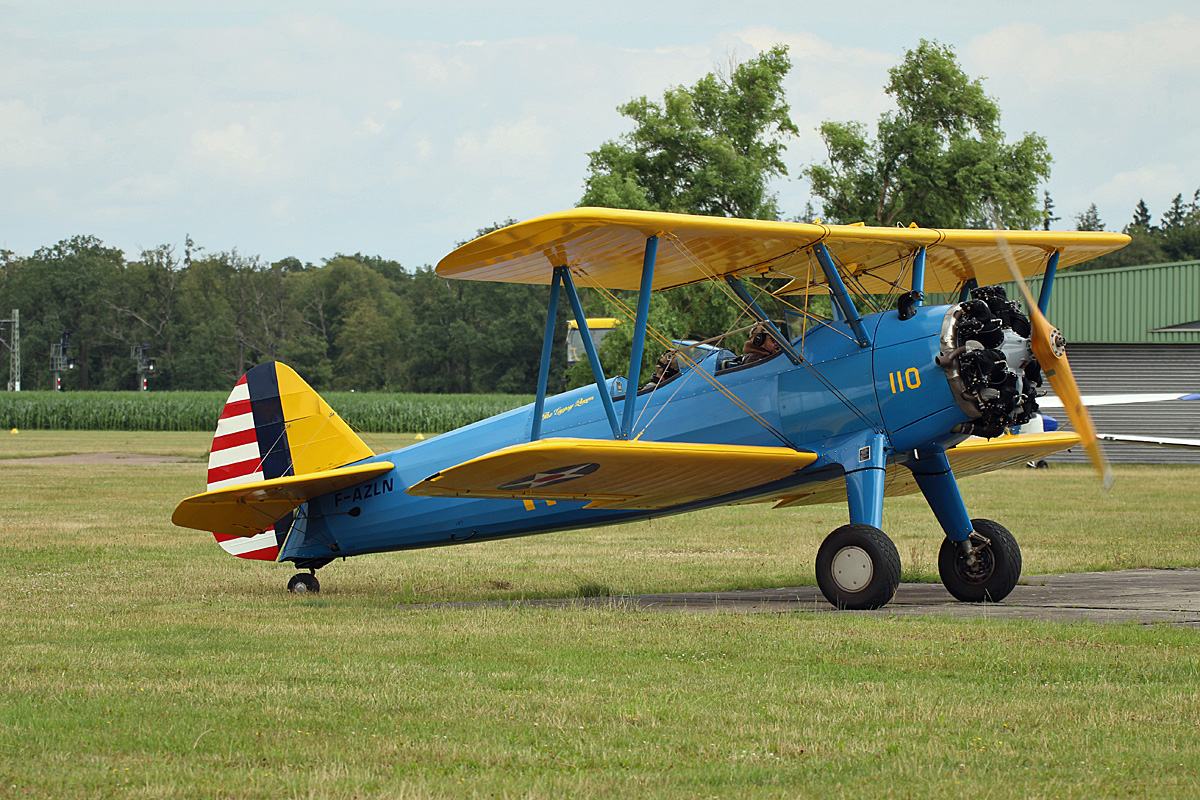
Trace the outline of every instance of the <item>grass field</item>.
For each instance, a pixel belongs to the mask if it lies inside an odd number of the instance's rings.
[[[7,557],[0,566],[0,797],[929,797],[1192,797],[1200,794],[1200,633],[1180,628],[788,614],[694,616],[613,608],[415,607],[411,603],[776,586],[810,583],[819,539],[845,519],[845,509],[728,508],[622,527],[352,559],[323,569],[321,596],[296,598],[283,592],[289,568],[228,558],[203,534],[171,527],[168,514],[178,498],[204,489],[202,462],[149,466],[0,463],[0,511]],[[1088,470],[1062,467],[1046,471],[1012,469],[963,483],[970,509],[1008,524],[1022,544],[1027,574],[1150,566],[1200,566],[1196,548],[1200,468],[1117,467],[1117,489],[1102,495]],[[0,457],[111,451],[204,457],[208,434],[0,434]],[[897,541],[908,579],[935,580],[938,534],[921,500],[900,497],[885,509],[885,527]],[[412,436],[386,438],[379,447],[400,446]]]

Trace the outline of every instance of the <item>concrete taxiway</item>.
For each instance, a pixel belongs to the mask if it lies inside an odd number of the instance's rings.
[[[893,602],[876,611],[841,611],[829,605],[816,586],[759,590],[633,595],[614,597],[550,599],[523,601],[527,605],[562,606],[568,605],[619,606],[651,611],[675,611],[695,613],[766,613],[803,612],[827,614],[863,614],[889,616],[944,616],[966,618],[1155,623],[1200,627],[1200,569],[1144,570],[1033,576],[1025,577],[1003,603],[959,603],[939,584],[901,584]],[[475,604],[452,605],[505,605],[501,603]]]

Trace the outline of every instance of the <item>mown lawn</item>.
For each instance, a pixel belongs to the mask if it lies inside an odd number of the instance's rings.
[[[845,509],[729,508],[623,527],[352,559],[322,570],[323,594],[300,598],[283,592],[289,568],[228,558],[205,535],[170,526],[169,513],[177,499],[203,489],[203,463],[102,466],[0,463],[0,512],[7,552],[0,573],[0,797],[905,797],[1188,797],[1200,794],[1198,633],[1174,627],[855,617],[803,613],[690,615],[611,608],[436,608],[412,603],[570,595],[599,586],[619,594],[813,583],[812,562],[822,535],[845,520]],[[1045,471],[1013,469],[964,482],[970,509],[1008,524],[1023,545],[1027,574],[1147,566],[1200,566],[1195,548],[1199,469],[1119,467],[1115,491],[1102,495],[1088,470],[1060,467]],[[902,497],[887,506],[884,525],[897,541],[908,577],[936,579],[934,522],[919,499]],[[170,452],[201,457],[207,442],[166,441],[151,433],[117,447],[89,438],[93,451]]]

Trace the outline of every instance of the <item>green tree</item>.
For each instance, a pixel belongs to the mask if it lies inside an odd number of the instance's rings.
[[[1187,210],[1182,200],[1181,192],[1174,197],[1170,206],[1162,218],[1161,230],[1165,233],[1178,229],[1184,226],[1186,222]]]
[[[411,390],[457,393],[480,392],[529,393],[537,384],[546,311],[550,296],[549,286],[443,279],[427,266],[411,276],[407,293],[413,309],[412,337],[413,345],[406,366],[407,384]],[[565,299],[560,303],[551,358],[551,375],[561,375],[565,365]],[[511,218],[477,230],[477,238],[517,222]],[[551,391],[561,388],[552,381]]]
[[[414,333],[415,342],[408,369],[408,381],[413,390],[422,392],[471,393],[484,333],[479,329],[472,306],[468,301],[469,281],[446,280],[436,275],[432,268],[417,269],[410,293],[415,318]]]
[[[898,107],[880,116],[873,141],[863,123],[826,121],[819,129],[828,151],[828,163],[810,165],[804,172],[830,221],[888,226],[912,222],[929,227],[989,227],[989,202],[1003,226],[1020,229],[1040,227],[1047,213],[1038,199],[1037,184],[1049,176],[1051,159],[1044,138],[1031,133],[1010,146],[1000,127],[1000,108],[984,91],[980,80],[968,77],[958,65],[953,48],[923,39],[916,49],[908,51],[903,62],[890,70],[886,90]]]
[[[1076,216],[1076,231],[1101,231],[1105,230],[1105,224],[1101,221],[1096,204],[1092,203],[1085,212]]]
[[[1153,227],[1151,222],[1152,218],[1148,207],[1143,199],[1139,199],[1138,203],[1135,209],[1133,218],[1130,224],[1126,227],[1125,231],[1127,234],[1140,233],[1152,233]]]
[[[661,105],[642,96],[617,109],[636,123],[635,130],[616,142],[607,142],[590,155],[589,171],[580,205],[747,218],[779,219],[776,196],[768,191],[771,180],[788,174],[783,158],[786,139],[797,134],[783,90],[783,81],[791,68],[786,45],[776,45],[755,58],[729,68],[728,74],[710,73],[691,87],[675,87],[665,91]],[[706,283],[655,294],[650,303],[649,325],[668,339],[705,338],[718,335],[731,328],[742,312],[719,287]],[[603,341],[599,354],[607,376],[626,373],[632,345],[632,324],[619,326]],[[627,319],[628,311],[595,293],[584,296],[590,314]],[[569,385],[582,385],[593,380],[587,361],[574,365],[568,375]],[[644,350],[642,374],[648,376],[662,346],[649,339]],[[627,309],[635,306],[636,293],[617,293]]]
[[[1194,192],[1192,202],[1182,203],[1182,195],[1177,195],[1163,220],[1161,245],[1167,261],[1180,261],[1200,258],[1200,188]]]
[[[1049,231],[1053,223],[1061,220],[1061,217],[1055,216],[1053,212],[1055,205],[1048,190],[1043,193],[1043,229]]]
[[[82,389],[104,389],[133,388],[120,383],[129,350],[122,351],[108,332],[112,325],[111,299],[125,264],[123,253],[92,236],[76,236],[38,250],[28,258],[6,265],[7,277],[0,306],[6,309],[19,308],[22,315],[23,387],[33,389],[51,389],[48,359],[51,344],[58,342],[63,332],[69,332],[77,368],[70,377]]]
[[[317,267],[289,257],[270,264],[231,252],[195,258],[185,269],[181,283],[179,328],[186,332],[173,361],[177,388],[224,388],[253,365],[275,359],[287,362],[316,389],[402,389],[408,325],[408,305],[401,292],[407,279],[397,263],[358,256],[336,256]]]
[[[617,109],[635,123],[635,129],[617,141],[606,142],[591,154],[581,205],[767,219],[778,218],[776,198],[768,189],[771,179],[787,175],[783,140],[799,132],[791,120],[782,85],[791,65],[785,45],[778,45],[756,57],[733,67],[727,75],[711,73],[689,88],[678,86],[665,91],[661,104],[640,96]]]
[[[245,366],[244,356],[240,361],[235,354],[236,324],[229,289],[235,267],[226,253],[211,257],[195,258],[190,255],[180,284],[179,323],[181,333],[173,360],[175,388],[201,390],[228,388],[240,377],[239,366]]]
[[[1177,194],[1161,219],[1161,225],[1153,225],[1151,212],[1143,199],[1138,201],[1131,220],[1122,231],[1132,238],[1126,247],[1075,267],[1081,271],[1200,259],[1200,189],[1196,189],[1190,202],[1184,202],[1181,194]],[[1087,212],[1077,217],[1077,230],[1104,230],[1092,203]]]
[[[335,364],[334,387],[341,389],[352,389],[362,391],[399,389],[403,376],[403,317],[401,299],[391,292],[358,296],[347,303],[336,342],[338,354]]]
[[[316,388],[328,385],[341,389],[403,389],[403,374],[410,321],[408,304],[403,295],[410,280],[398,263],[358,255],[338,255],[326,260],[323,265],[290,272],[286,279],[288,310],[287,336],[280,355]]]
[[[192,259],[183,281],[180,316],[187,333],[186,351],[172,360],[182,388],[200,389],[229,385],[254,365],[279,358],[287,335],[288,308],[284,289],[285,265],[267,264],[257,257],[247,257],[231,251]]]
[[[151,344],[152,354],[156,361],[155,385],[160,388],[173,388],[173,360],[177,330],[179,287],[183,273],[183,266],[174,255],[174,249],[167,244],[143,252],[139,260],[127,264],[112,287],[112,296],[105,301],[111,312],[107,331],[113,340],[125,346],[143,343]],[[131,361],[128,378],[134,381]]]
[[[536,387],[549,288],[542,286],[442,279],[430,267],[416,271],[410,292],[414,320],[412,334],[414,343],[407,366],[408,385],[413,391],[453,393],[486,392],[526,393]],[[561,375],[565,364],[565,299],[560,305],[550,374]]]

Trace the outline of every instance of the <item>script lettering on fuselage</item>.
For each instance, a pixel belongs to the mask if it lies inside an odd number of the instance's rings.
[[[551,411],[547,411],[543,413],[542,418],[544,420],[563,414],[573,409],[584,405],[594,399],[594,396],[589,396],[580,399],[569,405],[555,409]]]
[[[339,506],[344,502],[357,502],[393,491],[394,479],[386,478],[355,487],[353,490],[337,491],[334,497],[335,507]]]

